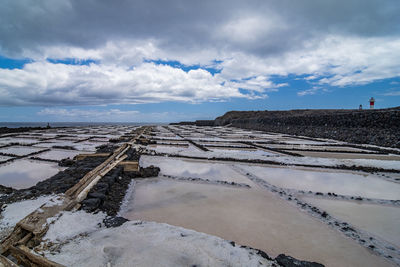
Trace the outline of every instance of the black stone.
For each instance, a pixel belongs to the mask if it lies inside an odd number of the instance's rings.
[[[279,256],[274,259],[278,262],[278,264],[284,267],[324,267],[324,265],[315,262],[303,261],[296,259],[290,256],[286,256],[285,254],[280,254]]]
[[[117,227],[123,224],[129,220],[122,217],[115,216],[117,217],[109,217],[103,220],[104,223],[107,228],[113,227]]]

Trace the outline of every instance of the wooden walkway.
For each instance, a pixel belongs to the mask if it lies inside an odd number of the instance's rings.
[[[96,185],[99,180],[116,166],[121,163],[127,158],[126,152],[131,148],[138,148],[136,141],[147,131],[152,127],[144,126],[134,130],[136,135],[130,141],[125,143],[118,148],[101,164],[86,174],[79,182],[69,189],[63,195],[55,196],[57,205],[50,205],[44,204],[38,209],[34,211],[18,222],[13,231],[0,245],[0,266],[4,266],[9,267],[18,266],[6,257],[11,254],[22,266],[32,266],[58,267],[62,265],[51,261],[31,251],[32,248],[40,244],[49,227],[48,218],[55,218],[57,221],[61,211],[67,211],[79,209],[82,201],[84,200],[91,189]],[[130,160],[127,164],[134,165]]]

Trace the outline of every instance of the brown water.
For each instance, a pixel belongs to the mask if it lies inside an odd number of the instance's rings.
[[[163,222],[215,235],[244,245],[248,245],[265,251],[274,257],[281,253],[285,253],[301,259],[316,261],[331,266],[390,266],[386,261],[372,254],[364,248],[322,223],[310,217],[269,192],[257,187],[249,189],[243,188],[235,188],[218,185],[210,185],[175,181],[157,178],[141,180],[137,182],[133,202],[123,216],[132,220],[136,219]]]

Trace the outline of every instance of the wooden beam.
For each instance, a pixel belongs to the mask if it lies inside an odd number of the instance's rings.
[[[39,266],[46,267],[64,267],[64,265],[59,264],[55,262],[49,260],[39,255],[33,253],[30,249],[23,245],[21,245],[18,247],[11,246],[10,249],[12,255],[21,260],[26,264],[29,266],[32,266],[31,262]]]
[[[85,154],[80,154],[75,156],[74,158],[77,160],[82,160],[86,158],[87,157],[106,157],[110,156],[111,153],[91,153],[93,154],[87,153],[83,153]]]
[[[7,258],[0,254],[0,266],[9,267],[17,267],[19,266]]]
[[[136,161],[123,161],[119,163],[119,165],[124,167],[124,171],[139,171],[139,163]]]

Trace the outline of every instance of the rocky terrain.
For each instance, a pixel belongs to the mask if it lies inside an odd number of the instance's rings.
[[[332,139],[355,143],[371,144],[381,146],[400,148],[400,107],[395,108],[371,110],[301,110],[279,111],[230,111],[214,120],[214,126],[221,126],[230,125],[235,127],[283,133],[287,134]]]

